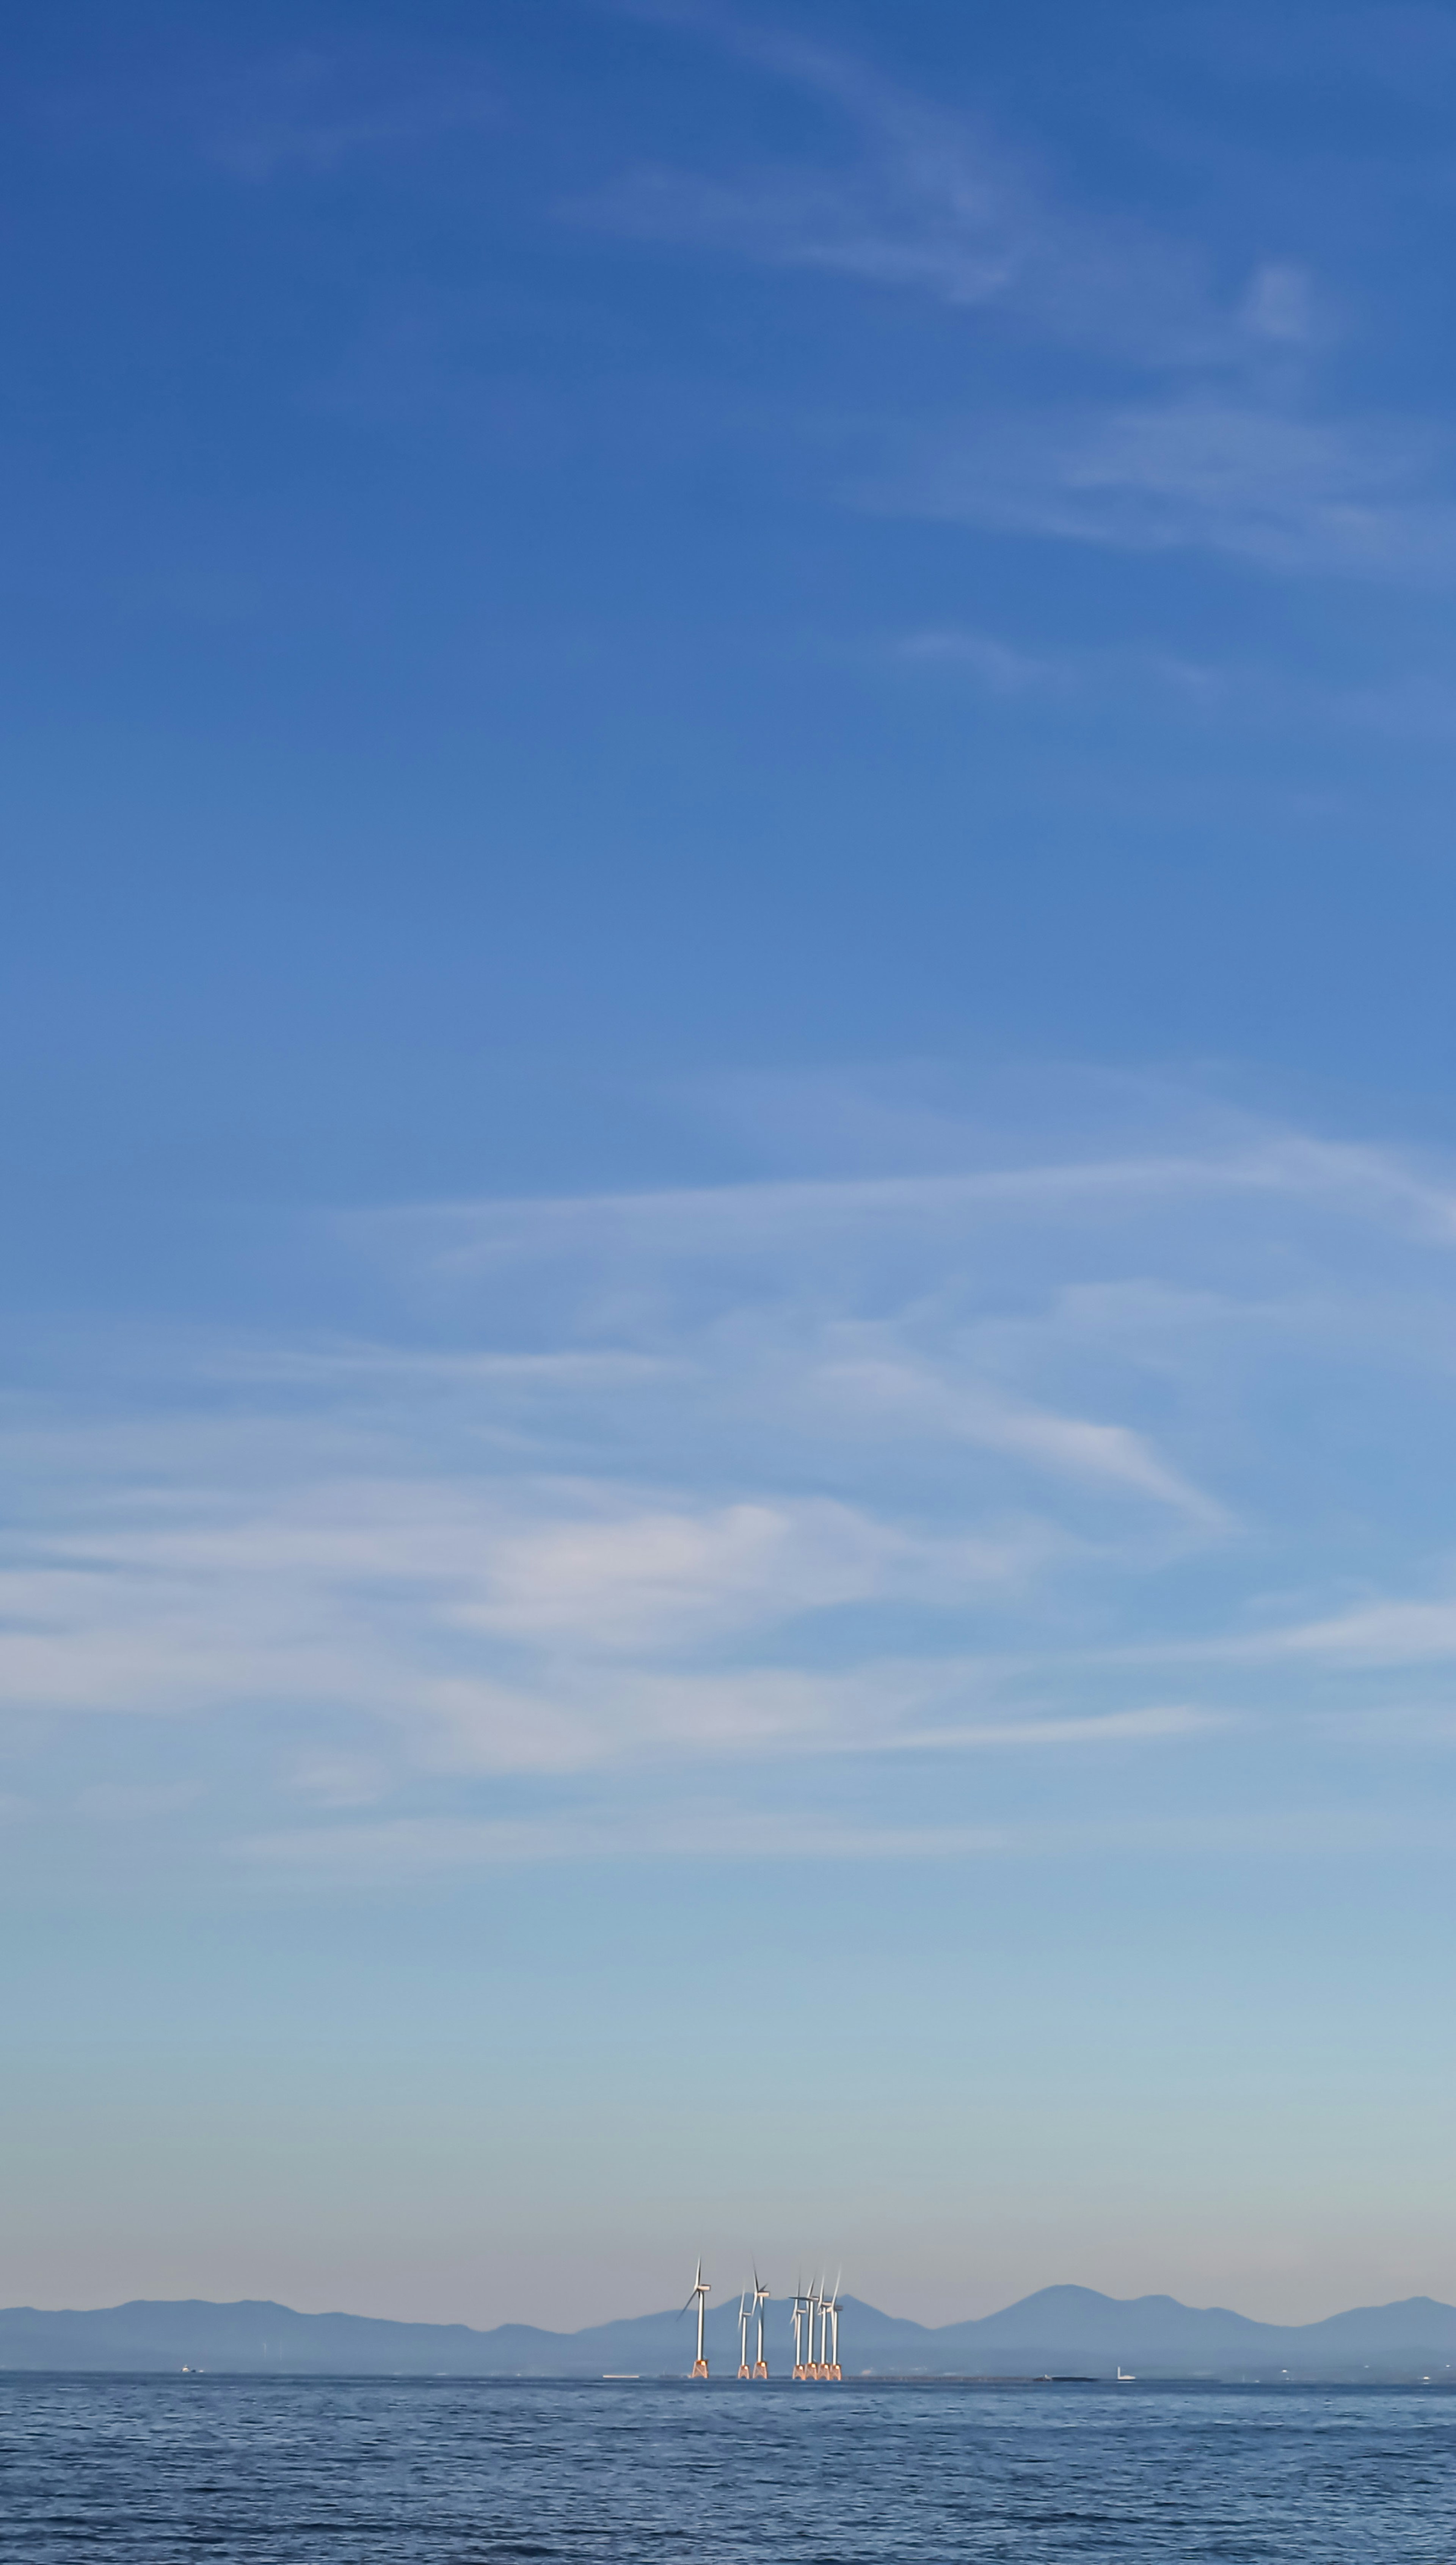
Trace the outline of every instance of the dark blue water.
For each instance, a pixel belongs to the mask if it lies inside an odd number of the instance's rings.
[[[724,2565],[938,2565],[952,2559],[1277,2560],[1288,2565],[1407,2565],[1456,2559],[1456,2396],[1444,2390],[904,2387],[566,2386],[533,2383],[29,2377],[0,2375],[0,2557],[49,2565],[174,2565],[174,2559],[284,2565],[508,2565],[508,2560]]]

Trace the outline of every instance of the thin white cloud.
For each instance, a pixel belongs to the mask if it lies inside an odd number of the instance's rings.
[[[1378,1668],[1449,1661],[1456,1657],[1456,1600],[1385,1599],[1356,1610],[1271,1632],[1247,1643],[1248,1653],[1316,1659],[1329,1665]]]
[[[975,1693],[980,1669],[965,1661],[864,1662],[849,1675],[756,1662],[718,1672],[712,1658],[724,1639],[771,1647],[782,1625],[846,1606],[882,1602],[963,1607],[969,1597],[1014,1585],[1047,1561],[1051,1545],[1037,1527],[995,1542],[946,1533],[916,1535],[840,1505],[642,1508],[606,1487],[488,1489],[404,1481],[281,1490],[267,1511],[253,1502],[228,1513],[216,1490],[175,1489],[169,1518],[127,1519],[48,1539],[47,1555],[10,1570],[0,1590],[0,1692],[18,1708],[165,1715],[278,1705],[365,1716],[399,1736],[415,1760],[436,1768],[559,1772],[635,1757],[724,1755],[777,1749],[883,1751],[896,1744],[896,1725]],[[341,1764],[331,1755],[301,1768],[300,1787],[337,1796]],[[358,1786],[358,1757],[343,1765],[345,1793]]]
[[[1456,1601],[1386,1596],[1350,1610],[1315,1619],[1275,1623],[1256,1631],[1186,1634],[1099,1651],[1100,1662],[1110,1668],[1159,1663],[1263,1666],[1293,1662],[1344,1674],[1449,1663],[1456,1658]],[[1331,1733],[1354,1734],[1354,1714],[1345,1710],[1328,1715],[1335,1723]],[[1431,1715],[1427,1705],[1408,1714],[1423,1721]],[[1362,1714],[1377,1725],[1386,1715],[1380,1710]]]
[[[1327,1202],[1355,1220],[1401,1222],[1456,1246],[1456,1183],[1442,1170],[1426,1172],[1410,1154],[1251,1124],[1243,1137],[1203,1149],[1043,1161],[943,1173],[740,1184],[632,1193],[422,1204],[335,1217],[339,1234],[363,1247],[428,1261],[442,1279],[481,1275],[510,1262],[590,1251],[594,1259],[708,1264],[740,1253],[812,1249],[857,1228],[897,1246],[976,1220],[1023,1217],[1040,1209],[1058,1218],[1099,1214],[1117,1201],[1268,1195]]]
[[[1012,1765],[1048,1806],[1133,1755],[1155,1758],[1175,1788],[1185,1741],[1208,1734],[1223,1756],[1264,1724],[1309,1739],[1335,1677],[1351,1711],[1382,1665],[1439,1668],[1456,1647],[1436,1560],[1421,1559],[1436,1602],[1381,1599],[1345,1485],[1363,1417],[1384,1440],[1384,1504],[1401,1504],[1397,1433],[1418,1453],[1456,1394],[1446,1324],[1454,1194],[1443,1162],[1158,1105],[1159,1145],[965,1168],[568,1201],[439,1205],[327,1223],[334,1245],[367,1253],[395,1316],[375,1341],[153,1345],[106,1412],[13,1405],[8,1456],[33,1505],[0,1569],[0,1683],[28,1738],[62,1738],[70,1712],[145,1721],[226,1720],[282,1806],[400,1816],[413,1794],[444,1799],[451,1820],[554,1821],[575,1790],[679,1791],[708,1770],[802,1795],[892,1797],[896,1819],[980,1825]],[[183,1749],[155,1729],[137,1788],[170,1785]],[[915,1142],[971,1151],[970,1131],[915,1122]],[[84,1768],[49,1797],[66,1805],[102,1777]],[[185,1770],[206,1776],[209,1751],[191,1730]],[[892,1146],[893,1120],[870,1118],[874,1151]],[[1303,1601],[1268,1628],[1272,1593]],[[220,1822],[213,1790],[186,1823]]]
[[[73,138],[142,138],[149,147],[180,145],[223,176],[255,188],[292,181],[326,183],[357,164],[440,148],[453,137],[478,138],[498,130],[502,113],[499,84],[479,49],[417,41],[407,33],[380,37],[359,28],[323,40],[236,46],[222,71],[209,67],[205,48],[188,59],[179,49],[157,53],[130,77],[118,67],[102,86],[88,85],[85,74],[56,85],[39,103],[41,113]]]
[[[553,1391],[572,1398],[597,1389],[618,1390],[681,1374],[683,1365],[634,1351],[574,1349],[553,1352],[429,1350],[376,1342],[332,1338],[310,1344],[258,1342],[207,1348],[205,1357],[229,1378],[332,1386],[358,1379],[374,1386],[391,1379],[408,1391],[431,1387]]]
[[[881,645],[880,658],[898,669],[954,682],[999,706],[1069,706],[1084,712],[1145,704],[1154,692],[1166,707],[1205,724],[1212,716],[1266,733],[1296,729],[1362,730],[1393,740],[1447,744],[1456,738],[1456,671],[1422,663],[1363,686],[1293,675],[1288,667],[1251,658],[1218,662],[1147,648],[1092,648],[1031,651],[990,631],[947,624],[897,634]]]
[[[1194,548],[1224,552],[1275,569],[1425,581],[1448,579],[1456,565],[1456,503],[1434,492],[1445,458],[1427,430],[1403,421],[1320,417],[1263,400],[1203,392],[1117,408],[1062,408],[936,432],[890,476],[861,490],[866,505],[1141,552]]]
[[[1029,1460],[1055,1475],[1113,1486],[1183,1511],[1208,1525],[1224,1521],[1224,1510],[1164,1464],[1146,1439],[1129,1428],[1017,1404],[920,1365],[870,1357],[827,1363],[818,1376],[817,1389],[843,1409],[847,1405],[923,1435],[944,1435]]]
[[[1027,652],[989,633],[963,627],[939,626],[905,634],[893,644],[893,656],[906,665],[961,670],[993,696],[1008,699],[1060,691],[1078,683],[1083,673],[1080,664],[1063,656]]]
[[[374,44],[366,40],[320,46],[305,43],[257,57],[251,64],[232,68],[226,83],[175,90],[172,109],[190,125],[213,165],[255,186],[291,178],[332,178],[353,161],[437,146],[455,134],[482,135],[499,127],[501,109],[496,86],[475,54],[443,55],[410,43]]]
[[[1126,1819],[1097,1818],[985,1825],[947,1823],[879,1824],[687,1803],[646,1821],[595,1814],[485,1820],[402,1816],[374,1823],[281,1828],[240,1838],[231,1848],[232,1859],[249,1869],[324,1889],[386,1886],[453,1870],[513,1868],[549,1863],[679,1861],[912,1862],[1053,1861],[1107,1855],[1226,1859],[1231,1853],[1275,1859],[1343,1859],[1359,1855],[1456,1850],[1456,1819],[1428,1810],[1302,1806],[1237,1813]]]
[[[392,1776],[388,1765],[382,1756],[360,1751],[313,1750],[296,1759],[287,1773],[287,1785],[294,1792],[322,1807],[342,1809],[375,1805],[388,1796]]]
[[[991,1827],[877,1828],[691,1808],[648,1825],[565,1817],[481,1820],[394,1818],[378,1824],[282,1829],[241,1839],[234,1855],[241,1863],[331,1885],[370,1886],[455,1869],[642,1859],[825,1859],[971,1858],[1005,1851],[1011,1838]]]
[[[50,1648],[79,1638],[116,1656],[115,1692],[128,1699],[142,1674],[127,1665],[128,1643],[157,1627],[172,1634],[173,1684],[196,1681],[199,1659],[214,1666],[208,1689],[234,1688],[244,1625],[257,1649],[301,1645],[300,1597],[337,1598],[316,1629],[343,1627],[356,1595],[369,1593],[376,1614],[402,1594],[429,1597],[442,1629],[610,1653],[659,1652],[889,1594],[928,1596],[1011,1582],[1048,1555],[1047,1534],[1034,1526],[992,1538],[913,1528],[828,1499],[701,1505],[685,1495],[643,1504],[631,1489],[603,1482],[419,1480],[398,1477],[281,1486],[265,1501],[184,1483],[139,1508],[125,1502],[85,1525],[54,1530],[0,1577],[1,1648],[17,1693],[22,1665],[41,1666]],[[306,1457],[308,1436],[283,1432],[280,1457]],[[228,1638],[230,1653],[207,1649],[208,1629]]]
[[[1002,357],[1014,366],[1022,339],[1058,345],[1066,357],[1142,369],[1147,396],[1108,400],[1102,379],[1071,380],[1055,405],[1039,410],[982,395],[974,423],[943,423],[913,442],[890,430],[882,441],[892,460],[852,484],[861,505],[1134,552],[1207,549],[1280,573],[1447,583],[1456,575],[1456,502],[1450,494],[1449,438],[1417,420],[1353,415],[1343,397],[1320,398],[1317,361],[1338,335],[1335,297],[1293,256],[1267,255],[1227,294],[1198,246],[1069,198],[1036,152],[1013,144],[971,109],[915,96],[845,51],[709,10],[672,13],[671,22],[719,45],[820,112],[822,130],[791,160],[718,176],[661,166],[635,169],[592,208],[595,218],[657,241],[840,278],[937,303],[982,328],[1000,315]],[[992,648],[981,653],[984,681],[1014,691],[1029,672]]]
[[[1031,1717],[1013,1721],[985,1721],[963,1728],[948,1727],[902,1732],[886,1742],[896,1751],[952,1752],[1007,1749],[1021,1750],[1070,1746],[1092,1747],[1207,1734],[1231,1725],[1226,1713],[1183,1705],[1161,1705],[1073,1718]]]
[[[1164,365],[1244,363],[1258,344],[1298,340],[1297,317],[1313,311],[1313,292],[1290,261],[1266,263],[1228,310],[1219,306],[1202,253],[1134,221],[1067,202],[1035,152],[1014,146],[967,107],[957,112],[907,91],[844,50],[713,11],[674,12],[667,21],[711,41],[823,112],[827,147],[817,159],[763,164],[722,177],[660,164],[639,167],[575,212],[650,240],[697,246],[917,295],[962,312],[1006,312],[1056,340]]]
[[[1277,346],[1306,349],[1318,344],[1328,325],[1320,309],[1309,273],[1292,261],[1270,261],[1255,272],[1241,308],[1241,316],[1254,336]]]
[[[705,1512],[664,1507],[642,1512],[588,1515],[503,1534],[495,1545],[483,1591],[456,1612],[461,1624],[563,1642],[573,1635],[607,1650],[652,1648],[864,1598],[881,1590],[891,1572],[899,1538],[849,1508],[822,1501],[797,1508],[746,1502]]]

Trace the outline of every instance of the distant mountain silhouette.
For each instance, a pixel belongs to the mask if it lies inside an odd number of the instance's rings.
[[[1165,2295],[1120,2301],[1092,2290],[1069,2286],[1044,2289],[991,2317],[931,2329],[893,2317],[852,2298],[842,2298],[841,2355],[846,2374],[1030,2375],[1061,2371],[1110,2375],[1116,2368],[1170,2375],[1403,2376],[1456,2374],[1456,2309],[1424,2296],[1293,2327],[1264,2324],[1225,2309],[1192,2309]],[[192,2301],[140,2301],[94,2311],[0,2310],[0,2369],[138,2372],[195,2369],[235,2373],[585,2376],[685,2374],[691,2359],[692,2321],[669,2310],[565,2333],[511,2323],[486,2331],[338,2314],[305,2315],[273,2302]],[[711,2310],[706,2327],[713,2374],[732,2375],[738,2361],[737,2296]],[[774,2374],[787,2374],[792,2357],[788,2307],[777,2299],[769,2307],[769,2360]]]

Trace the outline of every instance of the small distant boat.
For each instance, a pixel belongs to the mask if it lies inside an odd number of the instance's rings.
[[[1118,2363],[1116,2370],[1116,2383],[1136,2383],[1135,2373],[1123,2373]]]

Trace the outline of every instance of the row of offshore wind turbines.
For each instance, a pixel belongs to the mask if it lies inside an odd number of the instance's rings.
[[[797,2286],[792,2305],[794,2344],[793,2380],[839,2381],[842,2376],[839,2354],[840,2278],[831,2293],[818,2281],[807,2290]],[[772,2296],[754,2271],[752,2291],[745,2288],[740,2297],[739,2320],[741,2357],[737,2375],[740,2380],[767,2380],[770,2374],[765,2355],[765,2306]],[[681,2313],[696,2309],[696,2353],[691,2378],[706,2380],[709,2376],[704,2337],[706,2302],[712,2287],[704,2278],[699,2257],[694,2283]],[[750,2364],[749,2339],[751,2329],[756,2331],[756,2357]]]

